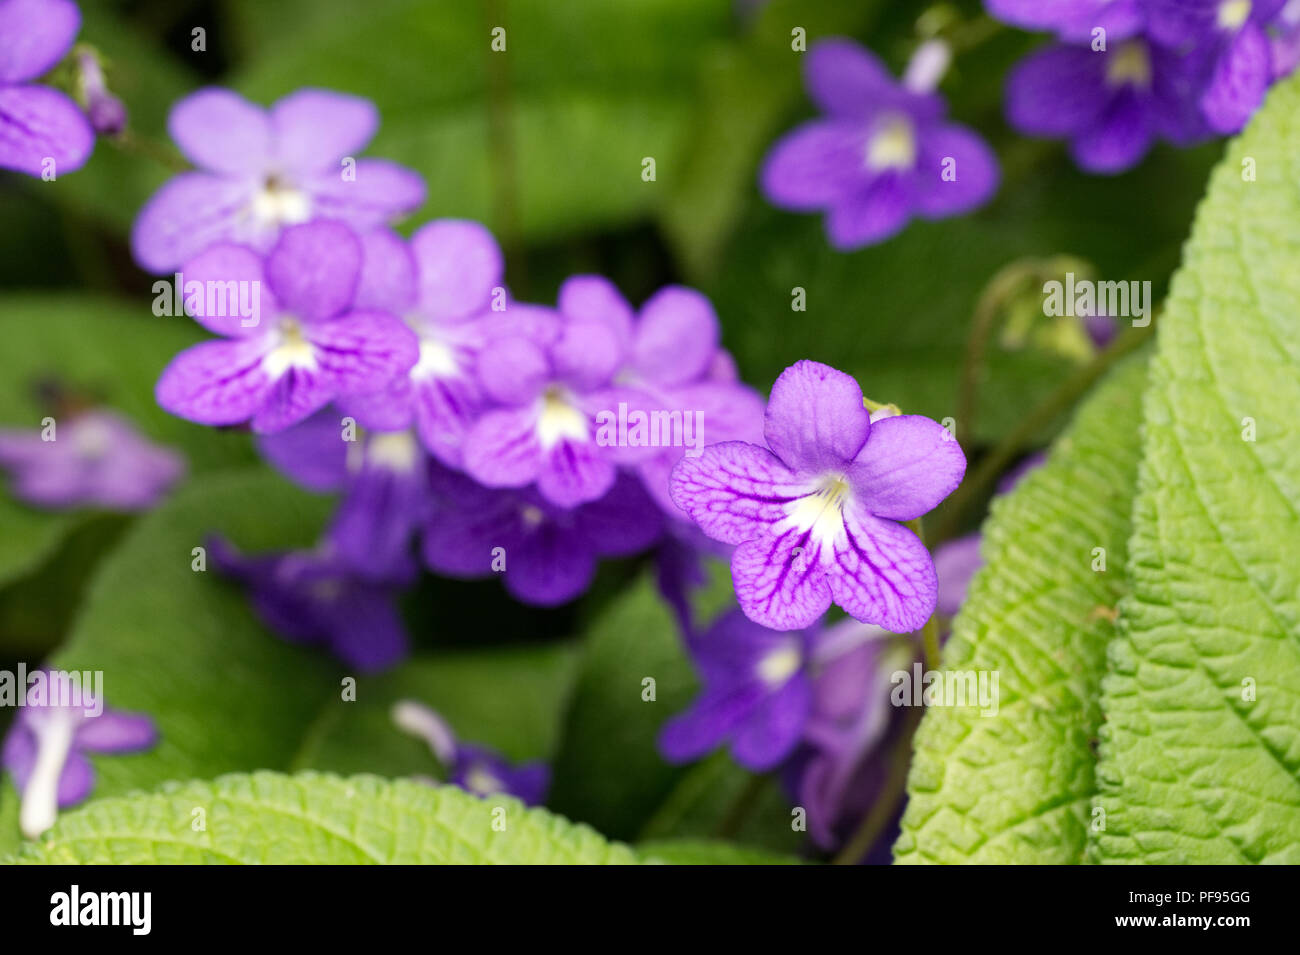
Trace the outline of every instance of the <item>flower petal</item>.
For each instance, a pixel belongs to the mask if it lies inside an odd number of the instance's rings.
[[[266,281],[261,259],[251,248],[223,241],[210,247],[186,263],[182,269],[182,293],[187,309],[199,324],[219,335],[237,338],[260,334],[264,323],[273,324],[278,311],[278,304]],[[190,282],[201,285],[192,297],[189,293]],[[246,320],[241,313],[246,310],[251,314]]]
[[[854,41],[839,36],[817,41],[805,55],[804,74],[809,96],[824,113],[851,118],[859,118],[870,115],[875,109],[897,103],[901,98],[899,84],[877,57]]]
[[[93,789],[94,779],[94,772],[87,758],[79,752],[74,750],[68,753],[60,775],[58,785],[57,802],[59,809],[67,809],[79,803],[88,797]]]
[[[881,419],[873,424],[867,439],[849,471],[849,478],[855,494],[868,511],[878,517],[899,521],[913,520],[932,510],[959,485],[965,473],[966,459],[960,445],[945,428],[928,418],[912,415],[899,415]]]
[[[626,354],[625,344],[621,343],[614,330],[607,324],[588,320],[566,321],[559,339],[552,347],[551,356],[555,377],[581,391],[590,391],[607,383],[622,364]]]
[[[538,395],[551,374],[550,362],[541,348],[527,338],[508,338],[494,343],[480,355],[477,368],[480,381],[489,396],[500,403],[516,405],[531,401]]]
[[[1218,58],[1208,86],[1201,100],[1202,110],[1210,126],[1216,133],[1231,134],[1239,131],[1262,102],[1271,80],[1271,58],[1269,41],[1263,29],[1251,24],[1243,28],[1229,43],[1223,55]]]
[[[361,159],[356,162],[354,177],[344,178],[345,170],[315,173],[301,178],[295,183],[312,197],[314,214],[318,217],[344,221],[360,230],[387,224],[417,209],[425,201],[426,191],[424,181],[418,173],[401,165],[382,159]]]
[[[270,166],[272,138],[271,125],[265,110],[227,89],[210,87],[199,90],[176,103],[168,119],[168,131],[185,156],[202,169],[229,175],[262,176]]]
[[[361,271],[362,246],[352,230],[338,222],[318,221],[286,228],[266,260],[266,277],[283,309],[306,321],[317,322],[338,314],[350,305],[356,291]]]
[[[1127,170],[1140,161],[1150,148],[1155,138],[1154,116],[1150,102],[1140,98],[1131,90],[1127,90],[1114,98],[1095,126],[1074,140],[1071,145],[1071,154],[1082,169],[1093,173],[1110,174]]]
[[[474,378],[466,376],[438,377],[415,380],[412,385],[417,430],[423,445],[439,460],[448,466],[459,467],[463,459],[463,448],[469,431],[485,404],[482,390]]]
[[[982,537],[978,532],[949,541],[935,548],[933,557],[938,583],[937,610],[948,617],[954,616],[964,603],[969,584],[974,574],[984,564],[980,549]]]
[[[0,87],[0,167],[14,170],[33,176],[40,176],[47,171],[47,161],[54,162],[49,169],[55,176],[77,170],[84,165],[94,148],[95,135],[87,119],[75,103],[61,92],[41,86]]]
[[[80,27],[80,14],[76,4],[67,0],[6,0],[0,3],[0,84],[17,84],[40,76],[52,68],[70,48]]]
[[[418,298],[421,312],[433,318],[462,318],[484,311],[489,307],[494,288],[501,285],[504,266],[502,253],[492,233],[479,223],[467,220],[443,219],[428,223],[415,232],[411,239],[411,247],[418,266]]]
[[[568,278],[560,288],[557,300],[559,311],[569,320],[581,320],[606,324],[614,333],[621,347],[630,348],[633,337],[633,312],[625,298],[611,282],[603,277],[591,275],[580,275]]]
[[[782,631],[802,629],[811,625],[828,609],[832,601],[832,592],[815,543],[810,542],[809,532],[789,528],[779,534],[745,542],[734,550],[731,562],[732,577],[739,605],[749,619],[767,628]]]
[[[785,506],[808,491],[771,451],[746,442],[732,441],[709,446],[699,457],[683,457],[673,470],[671,481],[671,496],[676,506],[687,513],[709,537],[730,544],[737,544],[768,534],[772,526],[786,518]]]
[[[999,179],[999,169],[997,159],[983,138],[968,128],[956,125],[945,125],[930,130],[922,137],[917,172],[918,177],[925,177],[915,192],[917,213],[928,218],[941,218],[967,212],[986,202],[996,191]],[[952,178],[945,178],[950,168]]]
[[[333,492],[343,487],[348,475],[347,458],[349,444],[344,440],[340,411],[324,409],[295,426],[274,434],[259,436],[256,441],[257,450],[272,466],[298,484],[310,490],[321,492]]]
[[[506,556],[508,562],[505,577],[506,591],[523,602],[539,606],[555,606],[570,601],[585,592],[594,575],[596,563],[592,551],[578,545],[553,522],[547,521],[528,533]]]
[[[317,365],[328,378],[337,395],[368,394],[387,388],[392,381],[407,374],[417,361],[419,353],[419,340],[408,326],[388,313],[379,311],[353,311],[334,319],[305,326],[305,335],[312,345]]]
[[[585,502],[594,501],[606,494],[613,485],[616,475],[615,465],[594,442],[564,438],[544,452],[541,467],[537,474],[538,490],[548,500],[561,507],[573,507]]]
[[[488,487],[523,487],[536,479],[543,465],[541,449],[537,434],[537,413],[532,407],[488,411],[476,422],[466,437],[464,449],[464,466],[467,473]]]
[[[803,211],[825,208],[842,196],[864,185],[867,180],[866,160],[867,134],[861,124],[832,120],[818,120],[801,125],[779,140],[765,159],[760,175],[761,189],[769,201],[781,208]]]
[[[577,509],[573,517],[575,531],[589,542],[592,552],[601,556],[619,557],[637,553],[650,547],[663,531],[664,524],[663,515],[637,481],[626,474],[619,474],[608,494]]]
[[[856,456],[867,439],[871,418],[864,406],[862,390],[851,376],[818,362],[802,360],[787,368],[773,385],[765,414],[764,431],[768,445],[787,466],[798,471],[820,470],[841,467]]]
[[[844,508],[845,535],[834,542],[834,565],[829,570],[826,578],[836,603],[857,620],[878,626],[894,633],[908,633],[920,629],[934,612],[937,598],[937,581],[930,554],[914,533],[899,524],[872,516],[862,505],[855,502]]]
[[[101,716],[84,721],[76,731],[75,746],[96,752],[115,753],[139,751],[152,746],[157,742],[159,734],[153,721],[146,715],[105,708]]]
[[[244,181],[217,177],[202,173],[185,173],[171,179],[148,200],[132,226],[131,245],[134,258],[145,270],[155,274],[168,273],[180,267],[220,240],[247,240],[260,251],[261,236],[241,235],[250,231],[243,217],[251,200],[251,187]]]
[[[669,286],[661,289],[645,302],[637,317],[632,362],[639,375],[661,386],[670,386],[693,381],[706,373],[719,345],[720,329],[718,318],[708,298],[696,290],[679,286]]]
[[[1020,132],[1047,137],[1070,137],[1083,132],[1098,120],[1110,97],[1104,81],[1107,54],[1099,54],[1086,47],[1055,45],[1030,55],[1016,65],[1007,79],[1006,110],[1009,123]]]
[[[790,680],[776,693],[768,697],[735,736],[731,746],[731,753],[740,765],[755,772],[764,772],[774,768],[787,757],[799,741],[811,710],[811,691],[808,681],[800,676]]]
[[[161,408],[175,415],[202,424],[218,426],[244,422],[254,415],[271,394],[273,383],[263,368],[262,360],[270,346],[264,335],[253,339],[203,342],[181,352],[165,368],[155,388],[155,396]]]
[[[331,617],[330,647],[333,653],[345,663],[364,673],[381,671],[401,661],[409,651],[409,643],[404,624],[393,603],[393,599],[387,592],[367,587],[359,587],[335,603]]]
[[[405,241],[391,229],[382,227],[370,230],[359,236],[362,249],[362,265],[354,300],[355,307],[385,310],[401,316],[414,306],[416,299],[416,266],[415,259]]]
[[[338,171],[340,159],[362,150],[374,135],[379,123],[378,111],[371,102],[363,98],[325,90],[308,88],[299,90],[277,101],[270,109],[270,122],[274,137],[272,149],[278,168],[295,171]]]

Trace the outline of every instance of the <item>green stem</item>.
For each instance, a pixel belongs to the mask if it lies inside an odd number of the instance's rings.
[[[750,776],[744,787],[730,806],[715,830],[715,836],[720,839],[733,839],[739,832],[756,807],[760,796],[772,778],[770,774],[755,774]]]
[[[936,671],[940,665],[939,615],[936,610],[929,618],[922,629],[924,653],[924,662],[927,669]],[[926,541],[922,521],[920,518],[907,522],[907,526],[912,530],[924,545]]]
[[[905,793],[907,775],[911,760],[911,743],[924,711],[924,707],[911,707],[908,711],[902,732],[891,749],[888,774],[882,787],[871,807],[849,840],[832,860],[834,865],[856,865],[876,842],[895,813]]]
[[[117,148],[130,155],[146,158],[162,165],[175,172],[189,171],[191,167],[175,149],[167,145],[139,135],[128,129],[115,136],[107,138],[109,142]]]

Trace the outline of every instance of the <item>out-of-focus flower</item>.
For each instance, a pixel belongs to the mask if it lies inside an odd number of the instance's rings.
[[[341,408],[365,427],[388,431],[415,428],[426,448],[447,466],[460,467],[465,434],[487,403],[477,376],[477,357],[487,341],[493,299],[499,289],[504,305],[503,262],[499,247],[489,231],[478,223],[461,220],[437,220],[419,228],[407,243],[389,230],[376,230],[362,237],[365,254],[356,304],[363,308],[380,308],[402,317],[419,338],[419,360],[407,375],[397,378],[385,391],[345,399]],[[510,326],[502,314],[502,325]]]
[[[44,431],[0,430],[0,466],[12,472],[11,491],[19,499],[43,508],[60,509],[85,506],[127,511],[150,508],[184,474],[185,462],[176,452],[149,442],[122,416],[106,410],[90,410],[61,423],[56,422],[48,440]]]
[[[544,606],[560,605],[581,595],[591,583],[598,558],[627,556],[651,547],[663,529],[664,517],[634,478],[622,474],[602,498],[573,508],[560,508],[533,489],[489,489],[465,476],[436,467],[431,468],[436,503],[423,535],[424,560],[434,572],[457,578],[473,579],[502,574],[507,592],[525,603]]]
[[[1026,29],[1055,32],[1062,40],[1070,42],[1089,42],[1097,30],[1102,30],[1108,41],[1125,39],[1141,31],[1146,21],[1146,0],[985,0],[985,5],[991,15],[1003,22]]]
[[[937,586],[931,556],[917,537],[899,522],[916,519],[936,506],[962,481],[966,461],[958,443],[937,423],[919,416],[895,415],[872,422],[858,384],[849,376],[817,362],[801,361],[785,370],[773,387],[765,418],[765,447],[738,441],[709,446],[699,458],[683,458],[672,475],[672,498],[712,539],[738,545],[732,556],[732,573],[740,606],[753,621],[776,630],[802,629],[813,623],[835,602],[857,619],[903,634],[919,628],[934,611]]]
[[[1300,63],[1300,0],[1290,0],[1279,14],[1275,22],[1270,36],[1272,71],[1273,80],[1291,75]]]
[[[20,825],[24,835],[34,840],[54,824],[59,809],[67,808],[86,799],[94,786],[94,771],[85,753],[119,754],[142,751],[154,745],[159,735],[152,721],[145,715],[111,710],[83,686],[80,699],[60,699],[48,689],[56,684],[54,671],[45,670],[44,691],[34,685],[22,688],[26,699],[5,739],[0,764],[10,773],[21,796]]]
[[[484,797],[501,794],[515,796],[527,805],[540,805],[544,801],[550,780],[550,768],[540,761],[515,766],[487,747],[458,741],[444,719],[430,707],[412,700],[402,700],[394,704],[391,713],[392,720],[400,729],[425,741],[437,759],[448,771],[448,782],[476,795]]]
[[[342,493],[342,498],[327,535],[339,559],[359,575],[384,580],[400,575],[410,563],[413,538],[429,515],[432,502],[426,454],[411,430],[356,434],[356,440],[344,440],[345,429],[341,414],[332,405],[286,431],[258,437],[257,446],[265,458],[282,473],[311,490]]]
[[[197,91],[176,104],[168,120],[171,137],[198,170],[177,175],[149,200],[133,226],[131,241],[134,257],[148,272],[167,273],[219,241],[237,242],[265,252],[285,227],[317,219],[339,220],[365,231],[413,211],[425,200],[425,186],[417,173],[384,159],[355,159],[373,136],[379,122],[376,108],[364,99],[324,90],[303,88],[264,110],[227,89],[209,88]]]
[[[254,609],[266,626],[290,642],[324,647],[342,662],[362,672],[380,671],[401,661],[408,653],[408,639],[403,622],[394,604],[397,589],[412,582],[416,571],[412,561],[402,576],[384,582],[356,574],[328,544],[311,551],[243,555],[221,537],[211,537],[206,544],[215,569],[245,586]]]
[[[872,54],[848,39],[830,39],[817,42],[806,55],[806,83],[810,96],[826,116],[802,125],[778,142],[765,161],[761,174],[762,191],[776,206],[797,211],[826,210],[826,231],[833,247],[846,250],[882,241],[899,232],[911,218],[940,219],[968,212],[987,201],[996,190],[1000,174],[995,156],[977,132],[945,120],[945,103],[931,88],[938,79],[935,69],[914,70],[915,87],[898,83]]]
[[[126,108],[120,99],[109,91],[101,63],[95,52],[89,49],[80,49],[76,55],[79,95],[85,106],[87,115],[96,133],[111,136],[119,134],[125,129],[128,118]]]
[[[666,722],[659,736],[659,750],[670,763],[692,762],[726,742],[737,763],[753,771],[765,771],[778,765],[793,749],[800,738],[809,713],[811,692],[807,671],[814,633],[803,631],[779,632],[762,627],[738,612],[730,612],[688,645],[704,685],[699,697],[688,710]]]
[[[567,279],[560,291],[557,311],[512,308],[512,324],[518,324],[518,333],[497,340],[478,357],[479,378],[486,394],[496,406],[479,417],[465,437],[464,470],[487,487],[522,488],[535,482],[542,497],[559,507],[571,507],[603,497],[614,483],[619,449],[600,446],[596,440],[595,416],[598,412],[637,400],[613,385],[613,377],[625,361],[628,320],[624,299],[607,280],[590,275]]]
[[[80,10],[69,0],[0,0],[0,166],[33,176],[51,175],[78,170],[88,159],[94,147],[94,130],[74,101],[57,90],[29,83],[49,71],[70,49],[80,26]]]
[[[289,427],[340,396],[378,391],[416,364],[420,350],[414,332],[388,312],[351,306],[361,268],[361,244],[347,227],[337,222],[317,222],[288,228],[264,260],[249,247],[219,243],[185,265],[185,286],[195,283],[206,289],[248,289],[257,313],[251,320],[229,306],[229,296],[198,296],[187,304],[198,322],[227,340],[205,342],[180,353],[165,369],[155,389],[158,404],[175,415],[207,425],[230,425],[250,421],[253,432],[270,433]]]

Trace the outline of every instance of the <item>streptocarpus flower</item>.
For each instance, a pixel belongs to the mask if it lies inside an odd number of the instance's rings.
[[[417,338],[403,322],[383,311],[351,307],[361,268],[361,245],[350,230],[338,222],[317,222],[288,228],[263,261],[251,248],[227,243],[217,244],[185,265],[185,286],[196,282],[209,291],[234,286],[250,290],[259,314],[251,320],[229,306],[229,296],[204,295],[191,302],[195,319],[226,340],[205,342],[180,353],[165,369],[156,387],[157,402],[171,413],[206,425],[230,425],[250,421],[253,432],[272,433],[294,424],[340,396],[377,391],[408,371],[418,360]]]
[[[661,533],[664,516],[634,478],[622,474],[602,498],[570,509],[559,508],[533,489],[486,489],[466,476],[435,467],[432,471],[437,502],[423,534],[423,551],[426,564],[436,573],[463,579],[485,578],[500,573],[508,593],[524,603],[543,606],[559,605],[580,596],[592,582],[598,558],[628,556],[649,547]]]
[[[375,134],[379,117],[373,105],[364,99],[324,90],[303,88],[264,110],[228,90],[207,87],[176,103],[168,120],[170,135],[197,170],[174,177],[148,201],[134,224],[131,239],[133,254],[144,269],[157,273],[169,273],[210,246],[225,241],[248,245],[261,252],[271,247],[284,227],[317,219],[337,219],[365,231],[415,210],[425,199],[425,186],[417,173],[382,159],[354,159]]]
[[[85,754],[89,752],[114,754],[137,752],[155,745],[159,734],[148,716],[107,709],[93,694],[78,700],[55,699],[51,694],[38,700],[35,686],[22,688],[27,697],[5,739],[0,763],[12,776],[21,797],[20,824],[24,835],[35,840],[54,823],[58,811],[83,801],[93,789],[94,771]]]
[[[398,588],[413,581],[415,569],[412,563],[404,576],[384,583],[357,575],[326,545],[315,550],[245,556],[222,538],[212,536],[206,545],[215,568],[247,588],[253,608],[266,626],[291,643],[322,646],[341,661],[363,673],[381,670],[400,662],[408,653],[408,639],[403,622],[393,602]]]
[[[817,42],[807,53],[805,75],[809,94],[826,116],[800,126],[777,143],[765,161],[761,174],[762,191],[775,206],[796,211],[827,210],[826,229],[831,245],[845,251],[885,240],[900,231],[911,218],[939,219],[965,213],[986,202],[996,190],[999,174],[996,158],[981,137],[971,129],[945,121],[943,99],[931,91],[934,74],[913,82],[897,83],[874,55],[848,39],[830,39]]]
[[[1273,77],[1269,39],[1265,29],[1283,8],[1286,0],[1147,0],[1149,31],[1155,41],[1177,50],[1191,50],[1190,58],[1204,61],[1204,87],[1200,92],[1199,103],[1206,121],[1215,132],[1225,134],[1238,132],[1260,104]]]
[[[702,693],[689,709],[666,722],[658,738],[659,750],[670,763],[694,761],[727,741],[736,763],[758,773],[775,767],[791,752],[801,737],[809,711],[811,691],[807,673],[813,635],[806,631],[777,632],[758,625],[734,610],[689,643],[689,647],[703,683]]]
[[[1145,0],[984,0],[989,13],[1000,21],[1029,30],[1051,31],[1067,42],[1089,42],[1097,30],[1103,30],[1108,41],[1125,39],[1141,31],[1145,23]]]
[[[550,768],[540,761],[515,766],[487,747],[458,741],[443,718],[428,706],[411,700],[400,700],[392,707],[392,719],[399,728],[426,741],[437,760],[448,770],[448,782],[476,795],[484,797],[502,794],[513,796],[528,805],[539,805],[544,801],[550,780]]]
[[[1069,140],[1072,158],[1085,171],[1108,174],[1122,172],[1140,161],[1159,137],[1181,146],[1189,146],[1209,134],[1197,100],[1201,82],[1198,56],[1180,54],[1140,36],[1110,44],[1104,52],[1084,46],[1055,45],[1032,54],[1016,66],[1008,78],[1006,108],[1009,123],[1018,130],[1031,135]]]
[[[85,506],[127,511],[147,508],[155,504],[185,471],[184,461],[176,452],[149,442],[122,416],[106,410],[90,410],[55,426],[52,440],[44,440],[44,432],[0,430],[0,466],[12,472],[11,490],[15,497],[36,506],[59,509]]]
[[[428,451],[450,467],[460,467],[465,433],[487,403],[477,376],[477,356],[486,343],[493,299],[499,289],[504,305],[503,258],[495,240],[486,228],[472,221],[446,219],[428,223],[415,232],[408,243],[389,230],[376,230],[362,237],[365,262],[357,295],[357,306],[381,308],[403,318],[419,338],[419,360],[407,375],[399,377],[384,391],[343,400],[341,409],[367,428],[391,431],[414,427]]]
[[[512,306],[512,321],[519,324],[519,333],[498,339],[478,357],[479,381],[496,407],[483,413],[465,436],[464,470],[487,487],[522,488],[535,482],[542,497],[562,508],[600,499],[614,484],[619,449],[599,446],[596,439],[595,414],[637,399],[621,394],[611,381],[626,357],[624,300],[608,280],[590,275],[569,278],[560,289],[558,312]]]
[[[352,435],[356,440],[344,440],[350,430],[344,426],[342,414],[332,405],[286,431],[258,437],[258,449],[274,467],[310,490],[342,493],[341,501],[326,535],[339,559],[359,575],[381,580],[400,578],[410,564],[412,543],[432,508],[426,455],[412,431],[366,432]]]
[[[62,92],[29,83],[51,69],[69,50],[80,26],[80,12],[71,0],[0,0],[0,166],[36,177],[47,172],[47,163],[53,161],[52,174],[74,171],[84,165],[93,150],[95,136],[92,127],[78,106]]]
[[[931,557],[918,537],[900,523],[918,518],[936,506],[962,481],[966,461],[958,443],[937,423],[920,416],[898,415],[871,422],[858,384],[849,376],[817,362],[801,361],[785,370],[773,387],[765,417],[765,447],[738,441],[709,446],[699,458],[682,458],[672,475],[672,498],[710,537],[736,546],[730,566],[740,606],[753,621],[779,631],[808,627],[835,602],[858,620],[902,634],[918,629],[934,611],[937,585]]]
[[[96,54],[89,50],[79,50],[76,56],[78,71],[77,81],[79,90],[78,96],[85,104],[87,117],[96,133],[111,136],[119,134],[125,129],[128,118],[126,107],[119,98],[109,91],[102,66]]]

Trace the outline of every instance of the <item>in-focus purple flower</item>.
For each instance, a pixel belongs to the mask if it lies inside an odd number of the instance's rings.
[[[56,685],[57,676],[47,668],[43,691],[35,683],[22,689],[26,699],[5,739],[0,764],[10,773],[21,796],[20,825],[26,837],[35,839],[54,824],[58,810],[77,804],[89,795],[94,785],[94,771],[85,753],[132,753],[154,746],[159,734],[148,716],[107,709],[101,699],[83,687],[80,699],[62,699],[47,689]]]
[[[1229,134],[1239,131],[1260,104],[1273,77],[1269,38],[1265,29],[1282,9],[1287,0],[1147,0],[1149,31],[1155,41],[1177,50],[1190,50],[1189,59],[1199,63],[1205,77],[1199,100],[1202,112],[1211,129],[1218,133]]]
[[[945,102],[927,86],[937,79],[931,69],[915,86],[897,83],[874,55],[848,39],[830,39],[817,42],[807,53],[805,74],[809,95],[826,116],[800,126],[777,143],[765,161],[761,174],[761,187],[771,203],[795,211],[825,210],[827,236],[835,248],[847,250],[882,241],[899,232],[911,218],[939,219],[965,213],[986,202],[995,192],[999,178],[997,160],[983,139],[971,129],[945,121]]]
[[[1188,146],[1209,135],[1197,99],[1202,73],[1199,56],[1183,55],[1140,36],[1108,45],[1106,51],[1095,51],[1086,46],[1054,45],[1030,55],[1014,68],[1008,79],[1006,107],[1009,124],[1028,135],[1069,140],[1072,158],[1085,171],[1108,174],[1123,172],[1138,163],[1160,137],[1180,146]]]
[[[620,449],[600,446],[596,440],[595,414],[635,399],[611,382],[625,360],[631,313],[619,292],[607,280],[592,275],[569,278],[560,289],[558,311],[512,305],[511,321],[519,333],[498,339],[478,357],[479,378],[487,396],[497,406],[481,415],[465,437],[463,469],[486,487],[521,488],[536,482],[541,497],[562,508],[600,499],[613,486]]]
[[[361,576],[382,579],[401,577],[412,560],[411,551],[415,536],[429,516],[432,503],[426,455],[412,431],[358,433],[354,441],[345,440],[341,412],[331,406],[287,430],[257,438],[258,449],[275,468],[310,490],[343,494],[326,537],[340,560]]]
[[[1145,0],[985,0],[985,6],[991,15],[1001,21],[1024,29],[1055,32],[1062,40],[1070,42],[1089,42],[1098,28],[1104,30],[1107,41],[1126,39],[1141,31],[1145,23]]]
[[[92,127],[76,103],[59,91],[29,83],[49,71],[70,49],[80,26],[80,10],[69,0],[0,0],[0,166],[36,177],[47,172],[47,162],[53,161],[52,174],[74,171],[84,165],[93,150],[95,136]]]
[[[550,769],[543,761],[514,765],[487,747],[458,741],[444,719],[430,707],[412,700],[402,700],[393,705],[391,716],[394,722],[400,729],[425,741],[439,762],[448,770],[448,782],[476,795],[484,797],[502,794],[512,796],[529,805],[542,805],[550,782]]]
[[[712,539],[737,545],[730,564],[740,606],[753,621],[779,631],[808,627],[835,602],[858,620],[902,634],[918,629],[934,611],[937,585],[931,557],[917,536],[899,522],[920,518],[959,485],[967,463],[958,443],[937,423],[921,416],[898,415],[871,422],[859,385],[849,376],[817,362],[801,361],[785,370],[773,387],[765,417],[765,447],[738,441],[709,446],[699,458],[683,458],[672,475],[672,498]]]
[[[364,232],[414,210],[425,200],[425,186],[417,173],[384,159],[355,159],[374,135],[379,117],[373,105],[364,99],[320,89],[302,89],[280,100],[266,111],[228,90],[207,87],[176,103],[169,118],[170,135],[197,170],[176,176],[148,201],[132,229],[131,244],[136,259],[146,271],[168,273],[219,241],[246,244],[261,252],[270,248],[284,227],[317,219],[341,220]]]
[[[342,404],[343,412],[354,416],[364,427],[388,431],[414,427],[428,451],[450,467],[460,467],[466,432],[487,403],[477,375],[477,356],[487,342],[492,303],[498,289],[504,297],[502,254],[488,229],[475,222],[446,219],[428,223],[415,232],[408,243],[389,230],[375,230],[362,237],[365,262],[357,295],[358,307],[381,308],[403,318],[419,338],[419,360],[407,375],[399,377],[387,389],[373,394],[348,398]],[[502,324],[510,324],[503,313]]]
[[[229,296],[205,294],[186,301],[197,321],[226,340],[204,342],[181,353],[165,369],[155,389],[160,406],[178,416],[207,425],[230,425],[250,421],[253,432],[271,433],[293,425],[340,396],[378,391],[416,364],[419,352],[416,336],[403,322],[385,311],[352,307],[361,267],[361,244],[349,229],[338,222],[316,222],[287,228],[264,261],[250,247],[218,243],[185,265],[184,285],[196,283],[208,291],[230,287],[250,290],[259,314],[251,320],[229,306]]]
[[[38,507],[57,509],[85,506],[127,511],[150,508],[185,472],[184,460],[172,450],[149,442],[123,417],[105,410],[90,410],[62,423],[55,422],[54,440],[44,441],[44,431],[0,430],[0,467],[11,471],[11,491],[16,498]]]
[[[424,562],[435,572],[456,578],[475,579],[501,574],[507,591],[521,602],[543,606],[559,605],[577,597],[591,584],[598,558],[628,556],[650,547],[662,532],[664,516],[634,478],[621,474],[603,498],[572,508],[559,508],[534,489],[486,489],[466,476],[436,467],[431,468],[436,504],[423,536]]]
[[[725,742],[738,764],[757,773],[773,768],[788,756],[800,739],[809,712],[811,691],[807,674],[813,634],[805,631],[777,632],[758,625],[736,610],[725,615],[688,646],[703,683],[701,694],[687,711],[669,720],[660,731],[658,749],[670,763],[695,761]]]
[[[414,580],[415,569],[413,563],[402,578],[382,582],[356,574],[327,544],[315,550],[245,556],[220,537],[211,537],[206,544],[215,569],[246,587],[253,607],[266,626],[289,642],[324,647],[342,662],[362,672],[380,671],[401,661],[408,653],[408,637],[394,600],[397,590]]]

